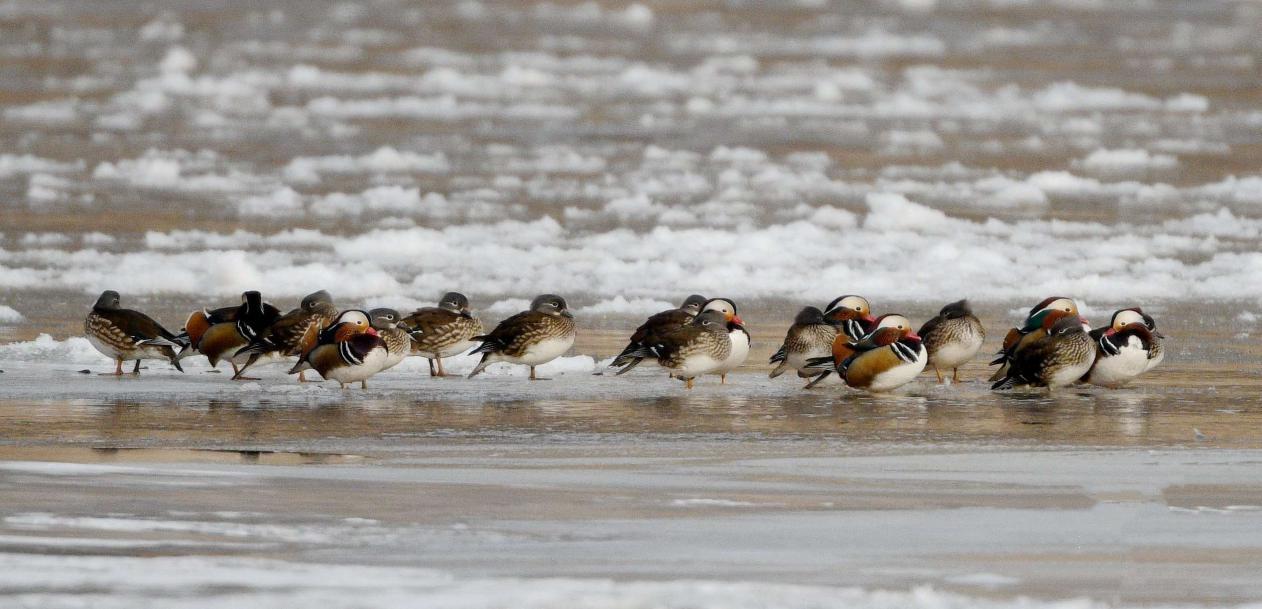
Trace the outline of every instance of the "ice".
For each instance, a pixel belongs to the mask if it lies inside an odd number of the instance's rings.
[[[1108,177],[1142,175],[1151,170],[1168,170],[1178,166],[1178,161],[1174,156],[1163,154],[1152,154],[1146,150],[1138,149],[1116,149],[1112,150],[1100,149],[1094,151],[1081,160],[1075,162],[1075,166],[1097,175]]]
[[[18,324],[25,321],[25,317],[20,312],[9,306],[5,305],[0,305],[0,324]]]
[[[97,364],[107,359],[92,346],[86,338],[75,336],[60,341],[45,333],[41,333],[38,337],[30,341],[20,341],[0,344],[0,361],[48,361],[73,364]]]

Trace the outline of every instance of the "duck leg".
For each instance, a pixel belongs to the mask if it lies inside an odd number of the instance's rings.
[[[962,381],[960,380],[958,368],[954,368],[952,376],[952,382],[957,384]]]
[[[366,379],[365,380],[361,380],[361,390],[367,390]]]
[[[445,371],[444,371],[441,357],[436,358],[437,368],[437,375],[435,376],[442,377],[446,377]]]
[[[304,371],[300,371],[298,376],[298,380],[300,383],[304,383],[308,382],[306,378],[305,377],[305,369]]]
[[[689,378],[685,379],[685,385],[687,390],[691,390],[693,389],[694,379],[692,378]]]
[[[722,373],[720,376],[721,382],[721,384],[725,384],[726,378],[726,373]]]
[[[435,364],[434,359],[427,358],[429,366],[430,377],[438,376],[435,370]]]
[[[116,358],[116,370],[112,373],[100,373],[99,376],[123,376],[122,365],[123,360]]]
[[[140,370],[141,360],[137,359],[135,363],[133,370],[131,373],[134,376],[139,376]]]

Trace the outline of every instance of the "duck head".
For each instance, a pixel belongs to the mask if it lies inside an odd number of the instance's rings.
[[[702,327],[706,329],[726,333],[727,324],[728,322],[726,317],[722,312],[714,310],[707,310],[697,315],[690,323],[693,325]]]
[[[871,308],[869,302],[864,297],[855,295],[846,295],[837,298],[830,302],[823,312],[824,316],[831,321],[836,322],[851,320],[861,321],[866,325],[872,324],[875,320],[871,315]]]
[[[437,307],[467,317],[471,315],[468,298],[460,292],[448,292],[442,296]]]
[[[794,320],[794,325],[814,325],[830,323],[835,323],[825,318],[823,311],[813,306],[806,306],[796,316]]]
[[[1113,315],[1109,328],[1104,332],[1104,336],[1112,336],[1120,332],[1133,331],[1145,338],[1150,338],[1153,333],[1149,324],[1152,318],[1143,313],[1139,307],[1117,310]]]
[[[261,312],[263,303],[261,293],[257,291],[247,291],[242,293],[242,312],[247,315]]]
[[[388,308],[377,308],[370,311],[369,314],[371,327],[377,330],[383,330],[397,327],[400,316],[396,310]]]
[[[717,311],[723,314],[727,322],[743,326],[743,320],[739,317],[735,303],[731,299],[723,298],[714,298],[707,301],[702,308],[702,312],[709,311]]]
[[[706,303],[707,299],[701,295],[694,294],[687,297],[679,307],[682,310],[694,316],[698,314]]]
[[[332,306],[333,302],[331,295],[326,290],[320,290],[304,297],[301,302],[300,307],[303,311],[313,312],[318,310],[323,307]]]
[[[359,334],[366,334],[377,336],[377,332],[372,326],[369,314],[361,310],[347,310],[340,314],[334,324],[329,329],[335,342],[343,342]]]
[[[970,304],[966,298],[946,305],[940,310],[939,315],[946,319],[956,319],[974,315]]]
[[[1080,333],[1085,333],[1086,331],[1083,326],[1083,319],[1066,314],[1057,318],[1050,326],[1047,330],[1050,337],[1057,338],[1065,338]]]
[[[94,305],[94,309],[101,309],[106,310],[117,309],[120,307],[121,301],[119,293],[112,290],[105,290],[98,298]]]
[[[558,316],[569,318],[573,317],[564,298],[551,294],[544,294],[536,297],[532,302],[530,310],[549,315]]]
[[[923,340],[913,329],[910,320],[901,314],[886,314],[876,319],[872,333],[874,338],[879,336],[888,337],[895,337],[889,342],[894,342],[902,340],[910,341],[918,344]]]
[[[1079,315],[1078,306],[1074,300],[1066,297],[1050,297],[1045,299],[1031,309],[1027,317],[1027,319],[1042,311],[1058,309],[1074,315]]]

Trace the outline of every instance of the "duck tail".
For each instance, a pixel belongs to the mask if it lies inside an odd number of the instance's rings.
[[[633,342],[627,345],[624,349],[611,363],[608,367],[622,367],[632,363],[638,358],[642,358],[644,356],[638,356],[637,352],[641,351],[643,347],[639,343]]]
[[[826,371],[813,378],[804,388],[807,389],[811,389],[831,375],[832,371]]]
[[[304,359],[299,359],[291,368],[286,374],[296,374],[303,371],[310,369],[312,369],[308,362]]]
[[[991,385],[991,389],[996,391],[1003,390],[1008,390],[1012,389],[1017,385],[1018,381],[1017,379],[1011,376],[1006,376]]]
[[[835,371],[837,367],[833,356],[822,356],[808,359],[802,369],[817,372],[830,372]]]
[[[482,372],[485,368],[491,364],[490,358],[492,354],[488,351],[483,351],[475,350],[474,353],[482,353],[483,355],[480,361],[466,378],[472,378]]]

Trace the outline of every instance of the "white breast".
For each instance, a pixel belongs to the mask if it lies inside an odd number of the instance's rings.
[[[1117,355],[1099,358],[1091,369],[1087,381],[1092,384],[1108,387],[1117,387],[1133,379],[1147,370],[1150,362],[1147,351],[1142,346],[1142,341],[1137,337],[1131,336],[1126,346],[1122,347]]]
[[[87,337],[91,345],[104,355],[112,359],[118,359],[120,354],[114,347],[100,340],[95,335],[88,334]]]
[[[684,378],[694,378],[697,376],[711,373],[721,367],[726,361],[719,361],[708,355],[704,354],[698,354],[685,358],[682,365],[673,369],[676,376]]]
[[[747,332],[740,328],[730,330],[728,335],[731,342],[731,353],[718,367],[708,373],[713,374],[725,374],[738,367],[743,364],[749,355],[750,347],[750,338]]]
[[[1093,358],[1087,358],[1082,363],[1057,370],[1051,377],[1046,380],[1049,387],[1061,387],[1070,385],[1081,379],[1090,369],[1093,363]]]
[[[545,339],[536,343],[527,349],[523,356],[517,358],[511,357],[501,357],[502,361],[533,366],[537,366],[551,361],[562,355],[572,347],[574,340],[574,334],[565,337]]]
[[[983,343],[982,335],[971,331],[965,340],[948,344],[938,349],[933,355],[933,363],[940,370],[954,369],[970,361],[979,351]]]
[[[342,383],[352,383],[366,380],[381,370],[388,358],[388,353],[384,346],[380,346],[371,350],[363,359],[363,364],[343,366],[328,370],[327,380],[333,380]]]

